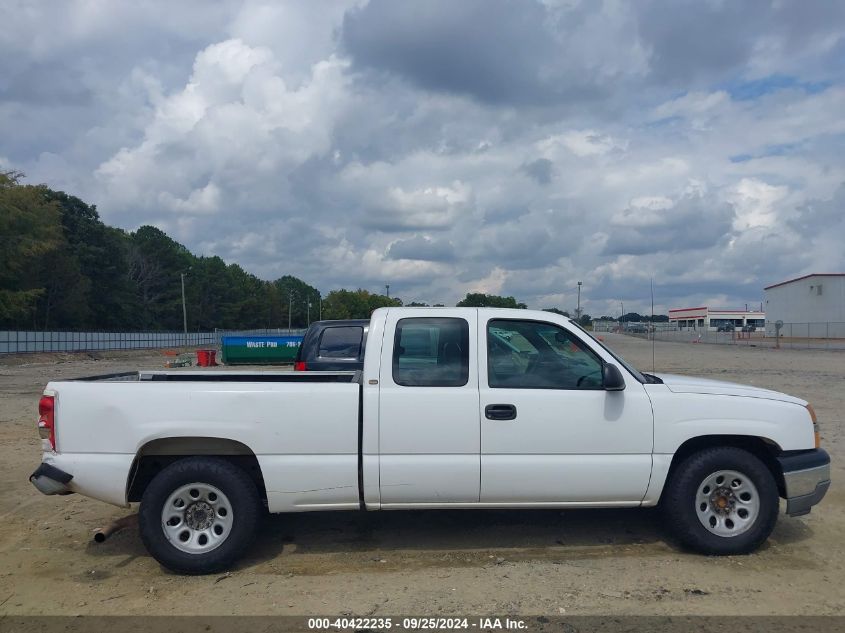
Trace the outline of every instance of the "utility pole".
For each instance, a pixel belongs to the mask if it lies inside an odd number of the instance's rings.
[[[581,313],[580,298],[582,282],[578,280],[577,285],[578,294],[576,314],[577,312],[577,320],[580,325]]]
[[[307,299],[307,326],[310,326],[310,316],[311,302],[311,298]]]
[[[185,285],[185,279],[186,273],[181,271],[180,275],[181,279],[181,293],[182,297],[183,319],[184,343],[186,347],[188,342],[187,329],[187,315],[186,308]]]
[[[289,299],[288,322],[288,332],[290,335],[291,331],[291,325],[292,305],[293,295],[294,295],[293,291],[289,291]]]
[[[390,285],[388,284],[385,285],[386,292],[386,296],[389,300],[390,296],[389,291]]]
[[[319,308],[319,320],[322,321],[322,299],[321,295],[318,294]]]
[[[620,322],[621,324],[624,323],[624,303],[620,300],[621,311]]]

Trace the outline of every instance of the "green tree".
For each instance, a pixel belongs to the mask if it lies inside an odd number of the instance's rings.
[[[227,269],[228,282],[231,289],[231,295],[224,309],[224,327],[231,328],[263,328],[270,327],[271,306],[269,300],[268,288],[270,284],[245,271],[238,264],[230,264]]]
[[[228,270],[225,262],[219,257],[195,257],[185,278],[187,317],[190,330],[202,331],[216,328],[223,328],[227,327],[224,316],[226,307],[236,289],[230,287]]]
[[[273,282],[277,292],[277,299],[281,305],[281,316],[283,323],[278,327],[287,327],[289,313],[292,328],[304,328],[309,321],[315,321],[319,319],[321,293],[318,289],[291,275],[286,275]],[[323,318],[331,318],[326,316],[326,310],[325,301],[323,301]],[[309,301],[311,305],[309,310]]]
[[[128,275],[134,286],[134,291],[139,307],[139,313],[133,325],[148,329],[182,330],[181,282],[180,274],[189,271],[194,260],[193,255],[182,245],[174,241],[158,228],[150,226],[143,226],[130,235],[130,244],[128,250]]]
[[[60,247],[39,260],[34,270],[36,275],[44,289],[36,301],[35,328],[45,330],[64,328],[80,328],[90,324],[90,299],[91,283],[81,272],[78,261],[68,249]]]
[[[35,324],[37,304],[47,293],[41,273],[48,264],[49,257],[58,251],[63,243],[58,206],[45,198],[46,187],[20,184],[21,173],[12,171],[0,172],[0,323],[5,327],[18,327]]]
[[[129,274],[127,259],[128,237],[124,231],[106,226],[101,220],[95,205],[89,205],[75,196],[47,189],[44,194],[47,200],[57,203],[60,209],[62,229],[67,246],[66,252],[74,261],[68,264],[76,274],[77,282],[70,277],[62,282],[65,288],[70,284],[77,285],[75,289],[67,290],[85,305],[74,305],[76,317],[73,324],[108,329],[123,328],[136,310]],[[69,326],[71,321],[64,320]]]
[[[571,317],[570,313],[568,311],[557,309],[559,308],[546,308],[542,310],[545,311],[553,313],[569,318]]]
[[[513,308],[526,309],[527,305],[521,302],[517,302],[514,297],[510,296],[506,297],[481,293],[468,293],[465,298],[457,303],[457,307],[484,307]]]
[[[353,291],[344,289],[331,291],[323,302],[323,319],[368,319],[374,310],[381,307],[395,307],[403,305],[401,299],[373,293],[359,288]]]

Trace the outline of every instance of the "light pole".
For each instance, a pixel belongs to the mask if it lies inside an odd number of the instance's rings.
[[[580,298],[582,282],[578,280],[577,284],[578,294],[577,303],[577,307],[576,311],[577,315],[577,320],[580,325],[581,313],[580,302]]]
[[[322,321],[322,299],[321,295],[318,294],[319,308],[319,320]]]
[[[181,294],[182,298],[183,318],[184,344],[186,347],[187,345],[188,338],[187,333],[187,315],[186,308],[185,285],[185,280],[186,272],[180,272],[181,282]]]
[[[288,322],[288,332],[290,335],[291,331],[291,324],[292,306],[292,302],[294,294],[293,291],[289,291],[289,299]]]
[[[389,300],[390,296],[389,291],[390,285],[388,284],[385,285],[386,292],[386,296]]]
[[[307,302],[307,326],[310,326],[310,316],[311,300],[307,298],[306,304]]]
[[[623,329],[624,327],[624,303],[620,300],[621,311],[620,320],[620,324],[622,324]]]

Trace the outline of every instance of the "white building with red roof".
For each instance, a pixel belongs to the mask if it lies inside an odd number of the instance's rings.
[[[741,330],[752,326],[756,330],[764,330],[766,320],[766,313],[759,310],[735,310],[703,307],[671,309],[669,313],[670,323],[674,323],[679,329],[686,330],[722,331]]]
[[[765,309],[771,324],[779,320],[785,323],[845,323],[845,273],[813,273],[771,285],[765,288]]]

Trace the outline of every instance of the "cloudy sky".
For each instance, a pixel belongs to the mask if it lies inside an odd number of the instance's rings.
[[[582,306],[593,315],[648,309],[649,279],[654,278],[657,309],[698,305],[733,307],[761,301],[765,285],[810,272],[845,272],[845,1],[752,1],[444,0],[157,2],[0,0],[0,168],[22,170],[30,182],[43,182],[96,204],[105,222],[129,229],[154,223],[199,254],[218,254],[266,279],[293,273],[326,292],[336,287],[384,288],[407,300],[453,303],[470,290],[512,295],[534,307],[574,308],[576,282],[583,281]]]

